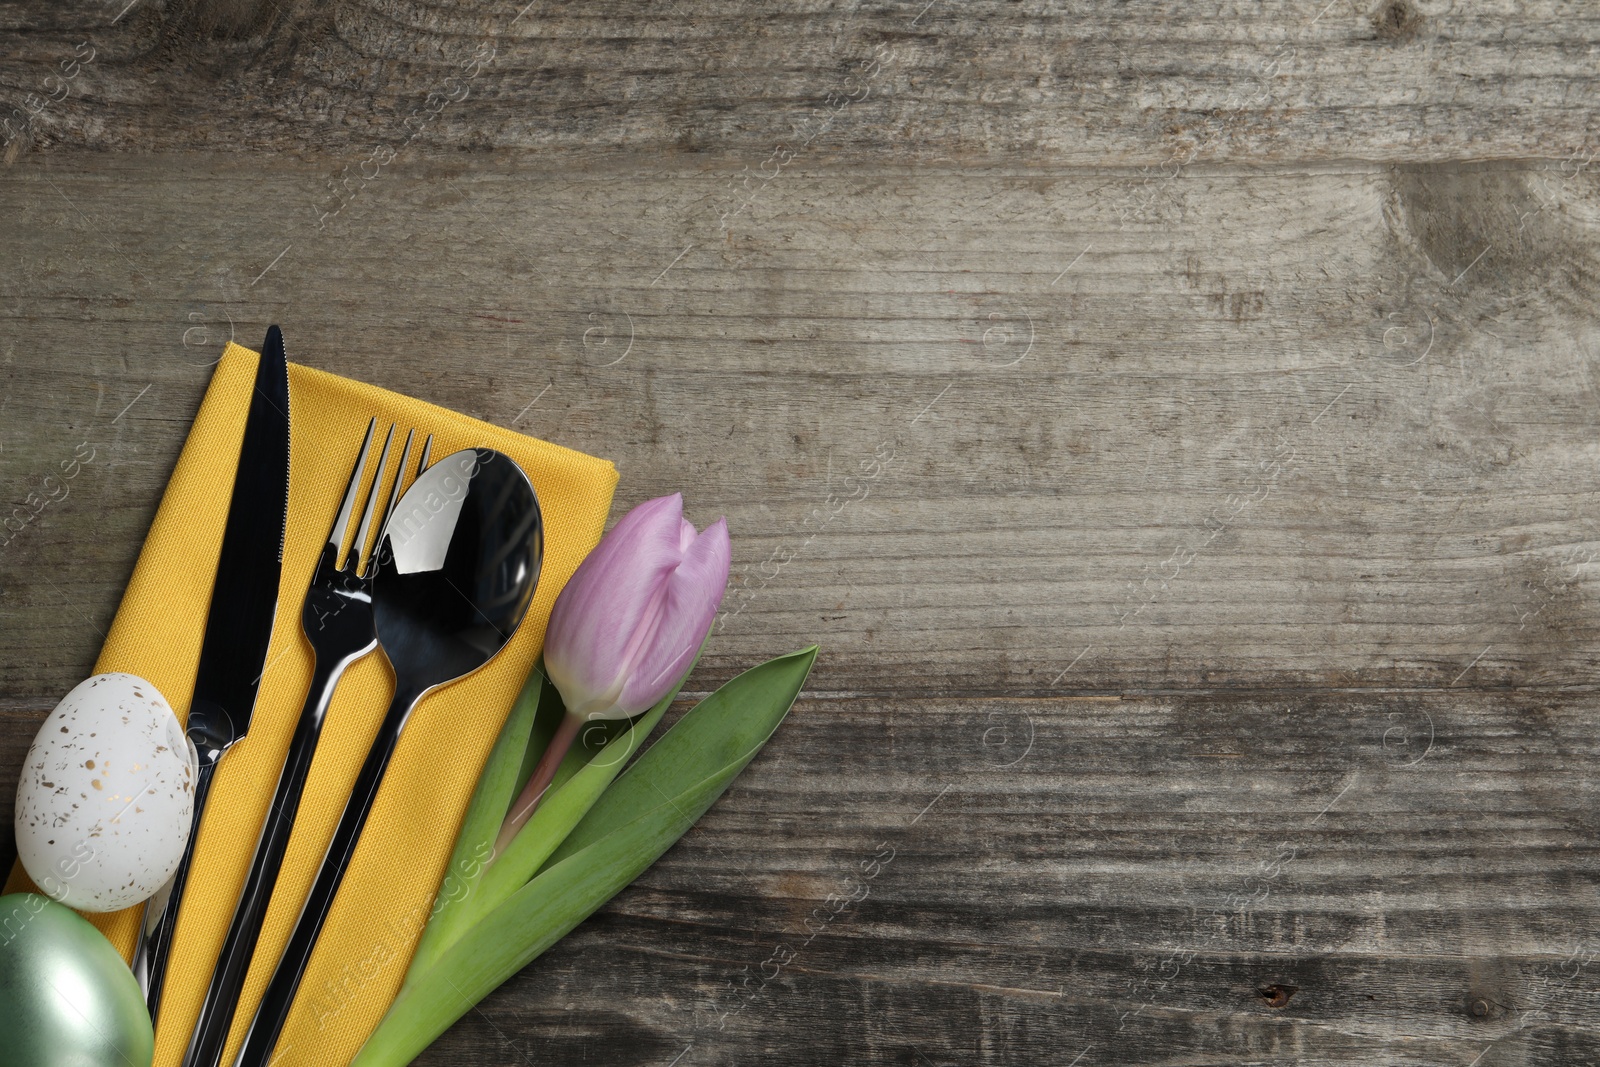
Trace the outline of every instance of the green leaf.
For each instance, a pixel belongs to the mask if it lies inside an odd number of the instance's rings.
[[[544,690],[554,691],[554,686],[546,686],[542,661],[536,664],[518,697],[487,760],[463,821],[442,883],[407,974],[407,980],[426,966],[467,927],[464,904],[471,899],[492,850],[492,845],[505,814],[526,776],[519,771]]]
[[[814,646],[745,671],[692,709],[604,793],[552,855],[538,875],[468,929],[404,989],[351,1067],[399,1067],[412,1059],[479,1000],[548,948],[632,881],[685,833],[765,744],[789,710],[813,664],[818,649]]]
[[[543,802],[502,856],[492,856],[492,846],[511,803],[525,785],[538,758],[550,742],[565,711],[554,685],[546,683],[530,731],[517,721],[517,736],[530,738],[513,789],[507,795],[498,783],[503,770],[496,760],[511,761],[509,751],[502,756],[497,744],[482,781],[489,781],[489,767],[497,768],[491,803],[503,796],[497,821],[467,819],[455,849],[470,867],[449,867],[472,875],[445,882],[452,895],[425,929],[402,986],[409,985],[469,928],[527,882],[600,796],[657,725],[697,663],[705,642],[672,691],[636,720],[600,721],[585,727],[562,762]],[[469,841],[468,832],[484,836]]]
[[[581,750],[577,742],[562,764],[562,770],[575,763],[578,768],[563,781],[558,777],[537,809],[503,853],[489,862],[471,896],[462,902],[459,925],[455,924],[446,944],[454,940],[466,926],[481,919],[528,882],[607,789],[662,718],[681,687],[683,679],[652,708],[617,734],[614,723],[597,723],[580,731],[579,742],[594,744],[589,730],[610,727],[603,744]]]
[[[700,703],[667,733],[605,793],[547,861],[546,869],[580,851],[685,786],[687,782],[698,781],[720,768],[752,756],[770,735],[797,696],[816,656],[816,646],[769,661],[736,677]]]

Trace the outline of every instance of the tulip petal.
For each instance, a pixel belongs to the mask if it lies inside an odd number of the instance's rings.
[[[545,651],[547,671],[569,709],[575,711],[603,697],[614,701],[630,671],[625,657],[637,638],[637,631],[660,609],[655,606],[684,556],[680,549],[683,520],[680,493],[645,502],[626,514],[579,566],[556,600],[549,622]]]
[[[731,562],[731,548],[725,519],[720,518],[689,544],[681,562],[666,582],[655,631],[641,648],[641,654],[633,665],[616,704],[631,716],[653,705],[687,671],[708,632],[725,591]]]

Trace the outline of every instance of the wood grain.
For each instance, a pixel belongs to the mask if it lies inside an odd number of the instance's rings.
[[[774,745],[692,834],[604,912],[484,1003],[422,1062],[432,1064],[528,1062],[733,1063],[1052,1063],[1408,1063],[1578,1063],[1596,1054],[1591,891],[1571,881],[1594,869],[1594,745],[1589,698],[1568,705],[1524,695],[1395,694],[1378,697],[894,700],[804,700]],[[1276,1009],[1262,989],[1296,990]]]
[[[686,1064],[861,1062],[959,1064],[1208,1062],[1278,1063],[1523,1064],[1585,1062],[1599,1052],[1594,913],[1600,780],[1594,694],[1423,693],[1188,695],[1125,698],[803,698],[770,746],[693,831],[627,891],[470,1014],[418,1062],[442,1067],[516,1062]],[[1273,987],[1294,992],[1273,1008]]]
[[[809,140],[841,159],[1186,166],[1189,162],[1369,159],[1396,162],[1565,156],[1592,146],[1600,21],[1592,10],[1558,1],[1466,3],[1461,0],[1315,0],[1198,6],[1167,0],[1139,2],[816,2],[765,6],[734,0],[656,4],[495,3],[430,6],[379,0],[326,4],[264,0],[126,6],[127,0],[82,0],[69,6],[7,4],[0,18],[19,48],[0,62],[0,82],[26,114],[25,95],[64,91],[43,81],[86,40],[94,56],[29,132],[35,143],[99,148],[312,151],[400,143],[442,154],[512,148],[580,158],[626,150],[653,157],[734,159]]]
[[[452,1067],[523,1062],[988,1064],[1576,1064],[1598,1059],[1595,753],[1600,225],[1593,57],[1600,21],[1579,5],[1411,0],[1262,4],[942,3],[442,5],[179,2],[0,6],[0,117],[21,108],[0,143],[0,484],[24,526],[0,548],[0,860],[10,856],[9,804],[27,742],[54,701],[89,670],[222,342],[283,324],[294,360],[379,384],[617,461],[617,509],[681,488],[697,523],[728,515],[736,559],[723,617],[691,688],[707,690],[751,663],[818,639],[824,655],[788,726],[697,829],[622,896],[464,1019],[418,1062]],[[82,442],[96,450],[60,499],[40,507],[43,480]]]
[[[1159,219],[1125,224],[1103,208],[1117,176],[826,167],[781,175],[718,237],[701,176],[623,167],[577,173],[507,165],[396,163],[320,231],[295,209],[318,192],[319,169],[205,157],[76,157],[76,165],[21,164],[0,177],[0,208],[20,223],[0,276],[9,303],[5,460],[14,506],[82,440],[102,451],[0,558],[1,609],[20,646],[0,667],[6,693],[59,694],[91,662],[221,340],[283,322],[294,359],[414,394],[616,460],[625,475],[618,507],[683,487],[700,522],[726,512],[735,535],[736,574],[708,664],[711,681],[816,635],[828,648],[817,682],[847,692],[1030,693],[1234,686],[1553,686],[1595,683],[1594,357],[1599,184],[1534,165],[1455,169],[1347,167],[1185,173]]]

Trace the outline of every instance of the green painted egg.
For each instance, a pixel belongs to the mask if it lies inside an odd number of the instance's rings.
[[[93,925],[69,908],[36,894],[13,894],[0,897],[0,1067],[151,1067],[154,1050],[152,1025],[136,980],[116,949]]]

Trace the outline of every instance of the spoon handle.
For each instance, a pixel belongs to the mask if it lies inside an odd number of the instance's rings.
[[[401,681],[358,776],[299,917],[249,1027],[233,1067],[266,1067],[283,1029],[322,928],[332,908],[340,883],[355,851],[365,823],[375,801],[383,777],[409,715],[424,691]]]
[[[342,674],[355,657],[317,661],[304,708],[296,726],[235,912],[219,955],[183,1063],[185,1067],[218,1067],[285,854],[325,716]]]

